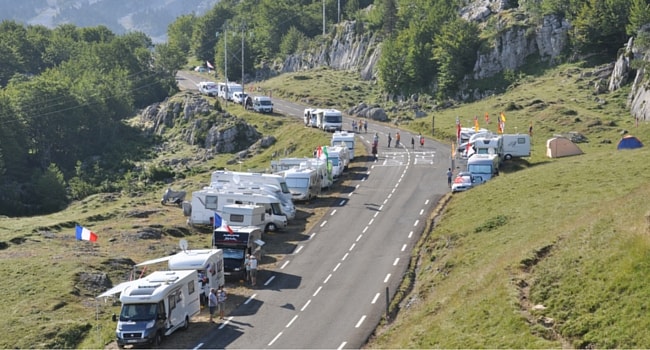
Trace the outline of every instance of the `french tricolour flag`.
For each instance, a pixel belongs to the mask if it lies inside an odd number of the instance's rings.
[[[230,234],[234,234],[234,232],[224,219],[223,220],[219,214],[215,212],[214,217],[214,225],[215,229],[218,228],[225,228]]]
[[[95,233],[82,226],[76,225],[76,239],[79,240],[85,240],[93,242],[96,242],[98,237]]]

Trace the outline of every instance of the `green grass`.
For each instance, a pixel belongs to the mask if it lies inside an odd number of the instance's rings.
[[[529,160],[508,163],[494,181],[452,197],[433,230],[422,241],[417,265],[413,269],[414,289],[399,306],[397,318],[381,325],[369,348],[454,348],[647,347],[649,343],[647,314],[650,289],[644,282],[649,273],[648,211],[648,148],[620,153],[614,149],[623,128],[645,141],[650,140],[650,129],[645,122],[636,128],[624,104],[629,90],[594,96],[592,82],[582,76],[590,69],[570,64],[551,69],[539,77],[521,75],[505,94],[439,111],[429,104],[422,107],[430,112],[426,118],[401,120],[400,126],[448,142],[454,139],[457,115],[465,126],[472,126],[474,114],[479,117],[481,127],[485,127],[483,116],[488,111],[492,121],[488,128],[495,131],[497,114],[506,112],[506,132],[527,132],[531,120],[534,126],[533,155]],[[99,291],[84,283],[81,273],[104,273],[112,284],[120,283],[131,270],[119,258],[138,262],[173,252],[182,237],[195,249],[208,246],[210,233],[188,228],[180,208],[158,204],[165,185],[159,184],[144,192],[101,194],[73,203],[67,210],[47,216],[24,218],[0,218],[0,274],[6,282],[0,286],[3,295],[0,348],[102,347],[113,339],[114,324],[109,317],[119,307],[94,301]],[[204,149],[172,142],[157,153],[153,163],[190,158],[189,169],[174,168],[181,175],[170,185],[190,192],[207,185],[212,169],[265,170],[271,159],[283,156],[308,156],[316,146],[329,143],[330,135],[304,126],[296,118],[247,112],[229,103],[227,111],[255,125],[262,134],[275,136],[277,143],[236,163],[234,154],[219,155],[203,160]],[[318,107],[328,106],[343,109],[361,102],[374,103],[381,99],[374,83],[357,81],[354,73],[319,69],[313,72],[288,73],[260,84],[261,89],[273,89],[273,96],[296,100]],[[583,133],[590,141],[579,145],[586,154],[570,158],[547,159],[544,142],[554,134],[573,131]],[[100,235],[101,244],[74,241],[74,223],[85,225]],[[140,230],[153,228],[159,230],[161,238],[148,240],[135,237]],[[165,135],[179,139],[184,133],[175,127]],[[431,119],[435,117],[435,134],[431,130]],[[538,303],[545,310],[531,310]],[[548,325],[539,323],[544,316]]]

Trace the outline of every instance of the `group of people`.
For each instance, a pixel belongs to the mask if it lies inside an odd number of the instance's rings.
[[[358,132],[356,131],[361,132],[362,130],[363,129],[365,133],[367,133],[368,123],[368,121],[366,120],[360,120],[357,122],[356,120],[352,120],[352,123],[351,121],[353,131]]]
[[[211,287],[208,298],[209,318],[209,322],[214,323],[215,315],[218,311],[220,319],[224,319],[225,311],[225,302],[227,298],[227,294],[222,285],[217,289]],[[258,264],[255,254],[250,254],[245,258],[246,277],[245,275],[246,280],[250,282],[251,286],[255,286],[256,283]]]

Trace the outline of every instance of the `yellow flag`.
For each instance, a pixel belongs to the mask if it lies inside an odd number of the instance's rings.
[[[501,112],[500,117],[502,122],[505,122],[506,120],[506,118],[504,112]]]

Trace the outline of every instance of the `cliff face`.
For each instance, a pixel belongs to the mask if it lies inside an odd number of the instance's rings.
[[[633,81],[631,90],[628,96],[627,105],[629,107],[631,116],[640,121],[645,121],[650,120],[650,86],[647,79],[645,65],[638,65],[641,66],[638,70],[632,69],[632,61],[639,60],[650,62],[650,52],[644,51],[635,45],[634,38],[630,38],[628,42],[623,49],[614,65],[614,68],[610,77],[608,87],[609,91],[613,91],[618,89],[625,84],[633,77]]]

